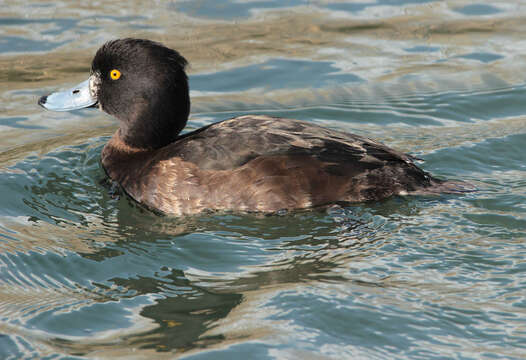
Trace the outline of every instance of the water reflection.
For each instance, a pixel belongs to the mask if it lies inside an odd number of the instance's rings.
[[[360,12],[370,7],[385,6],[390,6],[394,8],[400,7],[401,5],[422,4],[436,2],[436,0],[375,0],[377,1],[363,2],[338,2],[330,3],[326,6],[330,9],[337,10],[351,12],[351,13]]]
[[[194,219],[191,233],[168,238],[165,232],[157,232],[154,218],[151,227],[146,220],[141,226],[131,228],[128,223],[120,224],[119,228],[127,228],[126,239],[109,245],[95,254],[88,254],[88,258],[104,263],[106,258],[125,256],[134,268],[145,267],[150,270],[142,270],[141,274],[152,273],[152,277],[137,274],[127,278],[117,277],[108,279],[105,286],[122,288],[134,296],[151,295],[157,300],[141,309],[140,315],[153,320],[159,325],[153,330],[127,337],[126,341],[140,348],[167,351],[171,350],[186,351],[203,346],[211,346],[224,340],[224,336],[215,331],[210,335],[204,335],[213,328],[243,301],[243,294],[288,284],[309,283],[313,281],[344,281],[345,277],[337,273],[331,274],[345,258],[352,256],[346,249],[358,250],[357,243],[361,249],[359,256],[364,256],[364,250],[374,244],[374,235],[382,226],[368,232],[369,224],[358,217],[345,217],[346,211],[343,207],[329,210],[330,214],[309,212],[301,215],[287,216],[266,216],[258,219],[252,216],[220,215],[213,218],[206,217]],[[213,257],[199,249],[214,247]],[[176,220],[173,232],[181,230],[181,224]],[[334,221],[342,225],[336,231],[333,226]],[[140,257],[140,265],[135,262],[134,257]],[[121,253],[115,254],[116,247]]]
[[[266,90],[303,88],[307,86],[313,88],[319,88],[354,82],[361,82],[365,80],[348,72],[344,72],[337,68],[330,62],[317,62],[302,60],[272,59],[260,64],[256,64],[244,67],[223,71],[215,72],[211,74],[198,74],[190,76],[190,85],[192,90],[201,92],[201,94],[209,92],[232,92],[243,91],[251,89],[254,90],[254,85],[262,75],[266,80],[261,86]]]
[[[414,47],[404,49],[405,51],[410,52],[433,52],[438,51],[441,49],[438,47],[433,47],[421,45],[416,45],[418,46],[412,46]]]
[[[242,295],[235,293],[219,293],[214,291],[213,287],[205,288],[194,284],[186,278],[183,271],[161,267],[154,277],[111,278],[106,281],[114,286],[125,288],[128,292],[132,292],[134,297],[145,295],[156,300],[150,305],[144,306],[140,311],[140,316],[153,320],[156,325],[151,331],[130,334],[125,341],[132,346],[142,349],[152,348],[161,351],[170,351],[174,350],[183,351],[199,346],[203,346],[224,340],[222,337],[203,338],[202,335],[219,320],[227,316],[230,311],[242,301]]]
[[[191,16],[199,16],[218,19],[233,19],[248,16],[259,9],[278,9],[284,7],[291,7],[311,3],[307,0],[294,0],[285,2],[276,0],[241,2],[235,2],[227,0],[199,0],[197,1],[187,0],[173,2],[169,5],[173,10],[185,13]]]
[[[22,37],[16,36],[5,36],[0,39],[0,51],[5,53],[9,52],[19,52],[24,51],[29,48],[35,51],[48,51],[56,48],[67,43],[67,41],[58,42],[46,41],[42,41],[30,40]]]
[[[26,18],[0,17],[0,26],[4,26],[1,32],[4,36],[0,39],[0,54],[8,54],[22,52],[26,53],[39,52],[48,52],[56,49],[66,44],[74,42],[76,40],[70,36],[74,33],[77,37],[91,32],[95,32],[103,28],[104,22],[108,21],[117,23],[122,22],[135,29],[155,29],[156,27],[152,25],[142,24],[147,19],[143,16],[111,16],[103,13],[79,18],[56,17],[52,18],[38,17]],[[35,39],[35,34],[38,34],[39,39]],[[65,40],[59,41],[55,39],[63,39]],[[17,34],[26,35],[21,36]]]
[[[75,339],[70,350],[77,355],[87,354],[103,346],[97,335],[109,330],[125,329],[134,325],[125,320],[131,309],[140,306],[138,316],[152,320],[155,325],[151,330],[127,332],[122,341],[134,348],[164,351],[184,351],[221,342],[225,338],[218,334],[203,336],[243,301],[243,294],[271,287],[315,281],[344,281],[345,277],[333,271],[352,254],[345,250],[361,250],[359,256],[363,257],[366,248],[374,245],[374,236],[382,228],[378,224],[372,229],[368,220],[338,207],[323,211],[283,216],[262,216],[218,215],[214,217],[196,217],[186,225],[177,219],[160,221],[158,216],[146,213],[131,219],[127,214],[138,211],[131,207],[118,210],[114,237],[116,241],[101,243],[100,236],[88,252],[75,254],[66,253],[66,257],[57,257],[48,251],[55,251],[51,246],[45,254],[7,255],[10,260],[3,262],[12,276],[5,278],[6,285],[18,282],[26,265],[35,268],[35,261],[41,264],[41,278],[50,280],[44,281],[35,278],[25,282],[27,292],[47,288],[45,303],[31,301],[25,313],[16,312],[11,320],[28,317],[27,326],[55,335],[49,342],[67,349],[71,340]],[[78,268],[75,273],[64,279],[60,273],[66,268]],[[74,331],[66,325],[82,323],[83,327]],[[14,306],[0,292],[4,306]],[[69,295],[75,288],[78,295],[73,298]],[[214,247],[213,253],[201,250]],[[115,323],[116,316],[124,320]],[[97,233],[92,224],[90,232]],[[61,282],[65,288],[56,287]],[[93,335],[95,340],[87,341]]]
[[[475,53],[471,53],[464,55],[457,56],[461,58],[477,60],[484,63],[490,63],[500,59],[504,59],[504,56],[492,53],[478,52],[473,52]]]
[[[465,15],[472,16],[476,16],[495,15],[503,11],[493,5],[485,4],[480,4],[472,4],[466,5],[462,7],[454,8],[454,11],[458,12]]]
[[[25,117],[8,117],[6,118],[0,118],[0,126],[5,126],[14,128],[25,129],[44,129],[45,127],[38,125],[32,125],[23,123],[29,118]]]
[[[244,1],[234,1],[222,0],[218,1],[208,0],[200,0],[196,1],[186,0],[171,3],[170,7],[175,10],[185,13],[191,16],[218,19],[233,19],[246,17],[256,14],[262,10],[274,10],[282,8],[290,8],[300,6],[304,6],[324,8],[332,10],[344,11],[353,13],[362,11],[370,7],[384,6],[399,7],[403,5],[431,3],[437,0],[380,0],[364,2],[318,1],[300,0],[296,0],[284,2],[274,0],[242,2]],[[473,11],[484,11],[477,8]]]

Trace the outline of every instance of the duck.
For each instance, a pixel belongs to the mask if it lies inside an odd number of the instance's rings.
[[[189,84],[186,69],[188,62],[179,52],[160,43],[145,39],[123,38],[106,42],[97,51],[92,61],[89,79],[71,89],[42,96],[37,103],[50,111],[67,111],[94,106],[118,120],[120,126],[102,149],[101,164],[108,177],[135,201],[152,210],[177,216],[198,214],[207,211],[224,211],[270,213],[313,208],[334,204],[379,201],[396,195],[455,193],[467,191],[469,187],[460,182],[438,179],[415,165],[415,157],[393,149],[375,140],[346,132],[319,126],[310,122],[263,115],[245,115],[217,122],[190,132],[181,134],[187,123],[190,112]]]

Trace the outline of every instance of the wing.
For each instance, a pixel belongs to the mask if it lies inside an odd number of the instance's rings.
[[[178,156],[186,161],[196,164],[199,168],[207,170],[225,170],[237,168],[258,157],[288,155],[311,156],[337,169],[339,164],[345,164],[356,163],[356,168],[374,169],[390,163],[401,163],[412,164],[412,160],[409,156],[394,150],[376,141],[352,134],[325,128],[303,121],[265,116],[248,115],[223,121],[184,135],[166,149],[166,157]]]

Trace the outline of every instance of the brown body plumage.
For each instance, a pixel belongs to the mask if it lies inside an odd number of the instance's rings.
[[[221,210],[273,212],[284,209],[299,209],[339,202],[356,202],[378,200],[392,195],[411,193],[443,182],[434,179],[415,165],[410,157],[369,139],[295,120],[262,116],[244,116],[220,122],[186,135],[169,145],[158,150],[141,150],[127,146],[117,132],[102,151],[102,163],[109,176],[120,184],[131,197],[149,207],[168,213],[179,215],[197,213],[206,209]]]

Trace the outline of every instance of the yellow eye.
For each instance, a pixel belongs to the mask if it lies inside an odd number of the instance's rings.
[[[121,76],[121,72],[119,70],[115,69],[113,69],[112,71],[111,69],[110,76],[112,80],[118,80]]]

